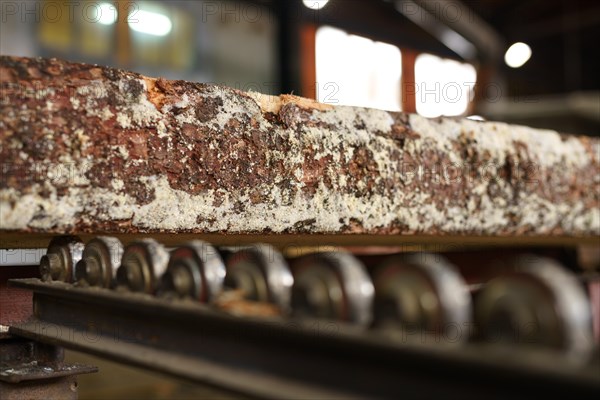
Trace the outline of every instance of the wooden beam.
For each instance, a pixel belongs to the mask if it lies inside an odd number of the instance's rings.
[[[304,24],[301,29],[300,35],[301,55],[301,70],[302,96],[317,100],[317,87],[316,64],[316,35],[317,27],[313,24]]]
[[[402,54],[402,75],[401,82],[402,108],[404,112],[412,113],[416,112],[416,94],[415,71],[415,63],[418,53],[414,50],[402,48],[401,50]]]

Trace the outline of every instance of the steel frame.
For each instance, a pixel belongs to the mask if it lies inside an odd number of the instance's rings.
[[[33,291],[34,317],[26,322],[10,327],[10,333],[46,343],[77,350],[260,398],[403,398],[448,396],[502,398],[508,396],[525,397],[542,394],[581,396],[600,393],[600,360],[583,365],[570,361],[559,354],[521,349],[517,351],[494,344],[470,344],[462,346],[441,343],[428,345],[387,333],[363,330],[335,322],[234,316],[191,301],[158,299],[147,295],[93,288],[84,288],[62,283],[46,283],[36,279],[11,280],[12,285]]]

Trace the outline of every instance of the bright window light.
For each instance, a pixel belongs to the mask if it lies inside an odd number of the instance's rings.
[[[318,29],[316,36],[316,55],[317,99],[321,102],[333,104],[348,105],[378,108],[393,111],[401,111],[401,54],[399,49],[395,46],[354,35],[350,35],[344,31],[331,27],[325,26]]]
[[[323,8],[330,1],[328,0],[303,0],[303,4],[307,7],[314,10],[319,10]]]
[[[521,42],[517,42],[510,46],[505,54],[505,61],[508,66],[514,68],[518,68],[525,64],[530,58],[532,54],[531,48],[526,44]]]
[[[149,11],[141,10],[136,10],[129,14],[128,24],[131,29],[137,32],[157,36],[164,36],[170,33],[172,26],[171,20],[165,15]]]
[[[95,8],[96,14],[94,20],[103,25],[110,25],[114,24],[117,20],[118,12],[114,5],[109,3],[101,3]]]
[[[428,54],[422,54],[417,57],[415,64],[415,95],[417,112],[425,117],[454,116],[462,115],[467,111],[476,81],[476,70],[472,65],[458,62],[453,60],[444,59]]]
[[[485,118],[479,115],[471,115],[465,118],[477,121],[485,121]]]

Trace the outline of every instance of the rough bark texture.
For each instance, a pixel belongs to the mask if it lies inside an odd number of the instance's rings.
[[[415,115],[360,108],[325,105],[288,95],[272,97],[205,84],[149,78],[131,72],[52,59],[0,57],[1,109],[0,125],[2,174],[0,185],[0,230],[24,232],[81,232],[326,233],[537,235],[597,235],[600,230],[599,140],[498,123],[445,118],[431,120]]]

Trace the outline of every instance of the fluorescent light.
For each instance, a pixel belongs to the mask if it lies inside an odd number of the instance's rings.
[[[330,1],[328,0],[303,0],[303,4],[307,7],[314,10],[319,10],[326,6],[326,4]]]
[[[142,10],[136,10],[129,14],[128,24],[131,29],[137,32],[157,36],[166,36],[172,29],[172,21],[165,15],[158,13]]]
[[[532,54],[531,48],[526,44],[521,42],[517,42],[510,46],[506,52],[505,57],[505,61],[508,66],[514,68],[518,68],[525,64],[530,58]]]
[[[96,16],[95,20],[99,23],[103,25],[110,25],[114,24],[117,20],[118,12],[114,5],[109,3],[100,3],[96,9]]]

